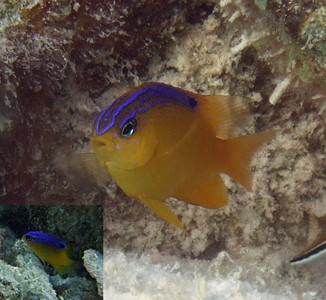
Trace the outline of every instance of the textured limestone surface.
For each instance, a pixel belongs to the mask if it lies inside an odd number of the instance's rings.
[[[228,274],[217,273],[207,276],[192,265],[204,265],[212,270],[223,269],[224,265],[214,264],[222,250],[226,252],[237,267],[245,270],[243,277],[232,277],[239,286],[251,286],[253,292],[277,294],[279,289],[293,297],[305,299],[322,299],[326,297],[324,286],[325,276],[322,263],[310,266],[292,267],[287,262],[326,231],[325,125],[326,121],[325,12],[325,1],[236,0],[192,1],[107,1],[105,5],[100,1],[34,1],[7,1],[1,3],[0,30],[1,47],[0,52],[0,203],[50,203],[105,204],[105,246],[108,250],[105,283],[108,293],[118,293],[126,272],[132,270],[141,277],[137,270],[149,269],[146,279],[136,277],[132,285],[123,287],[123,293],[133,296],[151,289],[150,278],[173,278],[176,287],[190,287],[194,276],[204,276],[203,285],[210,282],[211,277],[225,285],[224,293],[231,288]],[[129,199],[111,180],[100,184],[95,177],[86,176],[87,163],[69,155],[76,151],[88,152],[92,123],[96,114],[132,86],[149,81],[160,81],[199,93],[237,95],[247,98],[252,112],[252,120],[241,130],[242,134],[273,128],[279,128],[276,138],[258,152],[253,161],[254,189],[251,194],[225,175],[230,200],[229,205],[216,211],[192,206],[170,198],[169,203],[189,232],[188,236],[157,217],[140,202]],[[174,277],[167,265],[171,261],[182,265],[178,276]],[[239,289],[234,291],[234,299],[239,295],[246,299]],[[110,281],[110,271],[120,276]],[[232,267],[225,270],[232,275]],[[119,263],[112,264],[115,257]]]
[[[7,228],[0,226],[0,244],[1,248],[0,267],[0,299],[15,299],[39,297],[43,295],[45,300],[57,299],[55,290],[51,284],[48,275],[44,270],[39,268],[39,262],[36,256],[29,252],[25,244],[22,240],[16,241],[13,233]],[[11,251],[11,260],[7,261],[6,252]],[[9,243],[10,249],[6,249]]]
[[[221,251],[216,258],[209,260],[188,259],[165,256],[157,257],[154,261],[152,256],[146,255],[139,256],[119,250],[107,249],[105,255],[107,259],[105,266],[105,275],[106,281],[104,299],[125,300],[176,299],[180,300],[215,299],[227,300],[234,299],[276,300],[281,299],[287,300],[304,299],[318,299],[317,292],[298,288],[300,280],[292,278],[291,283],[275,286],[272,290],[267,282],[261,275],[261,270],[242,265],[235,261],[226,252]],[[292,289],[295,284],[297,289]]]

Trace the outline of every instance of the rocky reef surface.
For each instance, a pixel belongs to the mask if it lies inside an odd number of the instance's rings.
[[[289,260],[326,231],[326,167],[325,146],[326,100],[325,7],[324,1],[257,0],[173,1],[80,1],[64,0],[53,2],[35,0],[31,1],[7,1],[0,4],[0,41],[3,46],[0,50],[0,202],[13,204],[24,203],[52,204],[56,203],[105,204],[105,246],[108,250],[104,292],[120,295],[110,276],[113,266],[122,280],[129,263],[135,272],[145,266],[159,274],[170,260],[189,267],[181,268],[178,276],[173,277],[175,282],[190,286],[182,279],[205,274],[195,270],[190,264],[222,269],[224,265],[214,265],[220,251],[226,251],[237,267],[245,269],[244,276],[234,277],[235,282],[254,287],[253,291],[275,294],[280,289],[298,298],[309,299],[322,299],[326,297],[324,288],[325,276],[322,264],[295,268],[288,264]],[[172,199],[168,202],[185,225],[189,235],[185,236],[177,229],[159,219],[141,203],[130,199],[112,182],[107,182],[104,189],[93,179],[86,176],[74,185],[68,179],[75,176],[73,169],[64,157],[75,151],[88,152],[92,121],[97,113],[130,87],[146,81],[160,81],[200,93],[237,95],[247,98],[252,112],[252,122],[242,129],[243,134],[273,128],[279,128],[277,137],[257,153],[253,161],[254,191],[250,194],[233,181],[226,177],[230,200],[229,205],[218,210],[210,210],[193,206]],[[136,296],[145,285],[137,285],[138,276],[133,286],[125,286],[123,292]],[[225,274],[217,273],[212,277],[225,285],[224,294],[230,287]],[[126,258],[112,266],[117,253]],[[246,295],[236,290],[233,297],[246,299]],[[256,286],[257,277],[263,283]],[[203,285],[211,281],[203,280]]]
[[[154,258],[146,254],[139,256],[134,253],[126,253],[117,249],[106,249],[105,256],[109,258],[105,265],[105,276],[106,280],[105,289],[105,299],[122,300],[175,299],[181,300],[212,299],[228,300],[233,299],[277,300],[282,299],[286,300],[307,299],[320,299],[318,292],[299,288],[293,289],[294,284],[299,286],[300,280],[292,278],[291,285],[287,283],[271,289],[269,283],[262,277],[260,268],[254,269],[248,265],[241,264],[237,261],[233,260],[227,252],[221,251],[216,258],[209,260],[180,258],[163,256]]]
[[[97,283],[98,293],[99,295],[103,296],[103,256],[100,252],[93,249],[88,249],[84,251],[83,259],[85,268],[86,268],[90,275],[95,279]]]
[[[88,251],[89,247],[95,248],[102,252],[103,241],[102,236],[102,207],[98,206],[14,206],[0,206],[0,299],[73,299],[101,299],[102,297],[98,294],[95,281],[83,267],[82,256],[84,251]],[[20,237],[29,231],[41,231],[53,234],[63,239],[71,249],[70,257],[75,261],[73,269],[69,270],[68,274],[60,275],[49,265],[44,265]],[[90,264],[87,256],[83,263]]]

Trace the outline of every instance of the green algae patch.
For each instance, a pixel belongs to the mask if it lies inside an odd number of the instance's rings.
[[[254,2],[256,6],[262,10],[266,10],[267,6],[267,2],[269,1],[266,0],[255,0]]]

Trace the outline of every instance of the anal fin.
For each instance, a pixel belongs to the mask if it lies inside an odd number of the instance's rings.
[[[226,205],[228,201],[227,189],[220,175],[216,173],[212,173],[209,175],[202,175],[197,177],[193,180],[189,180],[182,185],[179,189],[174,196],[178,199],[192,204],[198,205],[209,208],[217,208]]]
[[[163,202],[158,200],[146,199],[142,197],[138,198],[143,202],[152,210],[159,216],[170,223],[177,227],[181,229],[186,233],[187,233],[182,224],[177,217],[169,207]]]

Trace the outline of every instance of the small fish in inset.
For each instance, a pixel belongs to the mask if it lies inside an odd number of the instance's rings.
[[[75,262],[68,257],[68,249],[66,243],[62,240],[50,234],[45,233],[37,231],[33,231],[25,234],[22,238],[36,255],[40,258],[44,265],[46,262],[50,264],[61,274],[67,273],[73,266]]]
[[[291,260],[290,263],[293,265],[299,265],[309,263],[319,259],[320,258],[326,255],[326,241],[324,238],[321,242],[319,241],[316,242],[305,250],[299,255]]]
[[[229,96],[222,96],[200,95],[165,84],[152,82],[144,84],[132,89],[121,96],[100,113],[95,123],[94,135],[91,140],[91,145],[100,164],[106,167],[116,182],[128,196],[141,200],[159,216],[178,227],[184,230],[183,226],[176,216],[165,203],[166,198],[173,197],[186,202],[209,208],[216,208],[226,205],[228,201],[227,189],[219,173],[225,173],[240,183],[248,190],[252,191],[252,177],[250,171],[250,162],[256,150],[276,135],[274,130],[266,131],[246,136],[234,137],[235,130],[240,126],[247,117],[247,108],[242,98]]]

